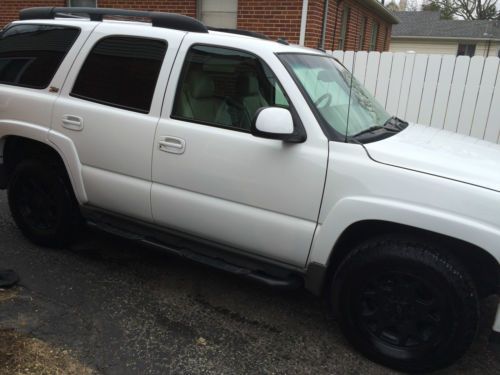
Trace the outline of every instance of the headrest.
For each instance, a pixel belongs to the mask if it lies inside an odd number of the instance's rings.
[[[209,76],[199,72],[191,75],[189,80],[190,94],[193,98],[197,99],[208,98],[213,97],[215,92],[215,85],[213,79]]]
[[[256,77],[252,75],[243,75],[243,74],[238,77],[237,88],[239,95],[243,97],[248,96],[257,95],[255,94],[260,94],[259,83]]]

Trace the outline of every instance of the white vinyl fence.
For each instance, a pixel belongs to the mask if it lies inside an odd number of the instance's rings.
[[[476,56],[472,58],[465,56],[414,54],[385,52],[369,52],[335,51],[331,53],[349,69],[354,72],[355,77],[373,94],[389,113],[411,122],[416,122],[465,134],[500,144],[500,76],[499,71],[500,59],[496,57],[485,57]]]

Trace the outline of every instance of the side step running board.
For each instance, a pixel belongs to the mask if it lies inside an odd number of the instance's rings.
[[[295,289],[303,286],[303,279],[291,272],[287,272],[285,277],[279,277],[268,273],[259,269],[252,269],[225,260],[225,259],[208,255],[202,253],[202,249],[203,245],[196,245],[197,251],[192,250],[186,246],[176,246],[167,244],[151,235],[150,231],[145,235],[139,234],[119,227],[111,223],[107,220],[96,220],[98,216],[94,216],[90,219],[87,219],[87,224],[92,228],[148,246],[168,252],[168,253],[230,273],[276,288],[287,289]]]

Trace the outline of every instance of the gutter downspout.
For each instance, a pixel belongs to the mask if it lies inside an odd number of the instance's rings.
[[[299,44],[304,47],[305,42],[306,28],[307,24],[308,10],[308,0],[303,0],[302,9],[301,20],[300,31]]]

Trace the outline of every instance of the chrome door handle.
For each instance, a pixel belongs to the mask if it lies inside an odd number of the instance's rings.
[[[162,151],[175,154],[183,154],[185,150],[185,140],[184,140],[180,138],[168,136],[161,136],[159,142],[159,150]]]
[[[67,129],[77,131],[81,131],[83,128],[83,119],[80,117],[72,115],[64,115],[62,119],[62,126]]]

